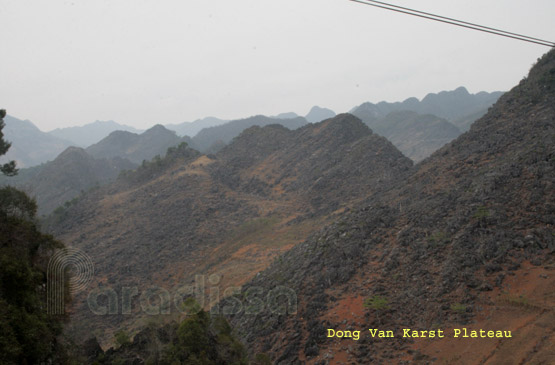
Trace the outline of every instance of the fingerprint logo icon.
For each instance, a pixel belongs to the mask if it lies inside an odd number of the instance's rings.
[[[56,252],[51,258],[48,264],[47,273],[47,310],[49,314],[64,314],[65,310],[64,306],[65,300],[64,296],[66,287],[66,280],[69,279],[67,286],[69,290],[69,294],[73,295],[85,289],[92,279],[94,271],[94,266],[89,256],[80,250],[73,248],[65,248]]]

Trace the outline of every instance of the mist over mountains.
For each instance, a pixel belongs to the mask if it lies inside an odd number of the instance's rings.
[[[214,151],[229,143],[234,138],[247,128],[254,126],[265,126],[273,124],[279,124],[289,129],[295,129],[307,124],[306,119],[299,117],[288,119],[271,118],[261,115],[248,118],[231,121],[219,126],[205,128],[192,138],[191,143],[192,146],[202,152],[205,152],[210,150]],[[215,147],[219,144],[219,147]]]
[[[110,284],[121,286],[139,285],[155,281],[161,286],[173,285],[174,281],[189,282],[199,272],[209,271],[222,276],[225,283],[242,282],[269,264],[273,258],[291,247],[292,242],[300,242],[343,209],[371,194],[376,193],[409,170],[413,163],[384,138],[373,133],[355,117],[345,114],[332,119],[291,130],[279,125],[254,126],[247,129],[215,155],[205,156],[183,145],[168,152],[165,158],[152,162],[121,176],[115,182],[85,194],[62,211],[55,212],[47,221],[49,231],[85,251],[96,263],[97,270],[107,275]],[[93,324],[109,331],[117,325],[135,329],[142,316],[99,317],[90,314],[85,298],[75,298],[76,318],[80,318],[76,331],[81,335]],[[109,338],[99,335],[104,344]]]
[[[418,162],[427,156],[437,148],[468,129],[471,123],[483,115],[502,93],[501,92],[469,94],[463,86],[455,90],[429,94],[421,101],[415,98],[410,98],[402,102],[391,103],[383,102],[373,104],[368,102],[352,109],[352,113],[358,117],[373,130],[389,139],[407,156]],[[101,146],[108,144],[112,139],[99,143],[113,132],[125,132],[140,135],[143,131],[111,121],[98,121],[78,127],[59,128],[47,133],[41,131],[30,122],[7,116],[5,132],[7,139],[14,144],[3,160],[13,159],[17,161],[20,168],[32,167],[52,160],[67,147],[73,146],[92,149],[96,156],[102,155]],[[210,117],[182,123],[166,125],[166,129],[176,132],[176,135],[201,152],[215,152],[228,143],[243,130],[253,125],[260,126],[277,123],[293,129],[307,123],[314,123],[335,116],[335,112],[329,109],[314,106],[303,119],[294,113],[282,113],[274,117],[257,116],[231,121]],[[117,133],[116,144],[122,144],[119,148],[125,149],[131,138],[131,134]],[[423,115],[436,116],[426,118],[408,114],[398,114],[387,119],[389,112],[410,111]],[[444,119],[441,135],[437,135],[435,129],[439,119]],[[110,154],[122,157],[133,152],[113,151]],[[140,155],[131,157],[132,162],[141,164]],[[408,132],[408,130],[418,130],[418,136]],[[159,148],[157,153],[163,154],[165,148]],[[447,127],[446,121],[457,128]],[[154,157],[146,152],[147,159]]]
[[[121,171],[133,169],[138,165],[118,156],[107,158],[94,158],[83,149],[78,147],[69,147],[56,158],[50,162],[23,172],[20,183],[16,185],[36,199],[39,207],[37,213],[41,215],[50,213],[55,209],[62,206],[89,189],[103,185],[115,179]]]
[[[165,125],[165,127],[176,132],[178,136],[184,137],[185,136],[193,137],[199,132],[203,129],[220,125],[230,121],[213,117],[206,117],[201,119],[198,119],[192,122],[186,122],[178,124],[169,124]]]
[[[230,121],[209,118],[173,128],[197,133],[190,137],[158,124],[141,133],[115,130],[87,148],[67,147],[50,162],[21,170],[17,178],[2,177],[1,184],[17,184],[38,200],[42,229],[86,255],[94,264],[94,276],[88,288],[72,297],[70,320],[64,334],[78,344],[73,355],[84,363],[138,363],[191,362],[200,358],[223,363],[231,361],[280,364],[325,363],[455,362],[463,357],[473,364],[488,359],[502,364],[513,358],[520,362],[547,363],[552,356],[553,318],[555,191],[555,50],[536,62],[529,75],[509,92],[470,94],[463,88],[397,103],[365,103],[344,114],[315,106],[304,118],[288,112],[273,117],[259,116]],[[469,354],[463,339],[391,338],[387,341],[368,335],[368,329],[386,328],[399,334],[405,328],[423,331],[460,328],[504,330],[513,334],[512,340],[486,339]],[[360,340],[328,337],[329,329],[365,332]],[[183,306],[192,304],[207,310],[183,317]],[[20,123],[40,138],[45,136],[29,122]],[[133,290],[128,302],[118,300]],[[469,121],[481,117],[468,128]]]
[[[488,108],[497,101],[497,99],[504,93],[499,91],[490,93],[484,92],[480,92],[476,94],[470,94],[464,87],[460,87],[452,91],[444,91],[437,93],[432,93],[428,94],[420,101],[416,98],[409,98],[402,102],[389,103],[387,102],[381,102],[374,104],[368,102],[362,104],[351,111],[353,114],[358,116],[367,123],[371,123],[376,120],[383,118],[393,111],[411,111],[421,114],[431,114],[447,120],[458,128],[463,132],[468,130],[472,122],[486,113]]]
[[[279,124],[289,129],[297,129],[312,121],[319,121],[335,115],[334,111],[314,106],[304,118],[292,113],[283,113],[274,117],[258,116],[230,121],[209,117],[192,122],[166,126],[158,125],[138,134],[135,129],[111,121],[90,123],[84,126],[59,129],[44,134],[30,122],[7,117],[7,137],[14,136],[14,147],[10,150],[32,166],[40,162],[44,165],[25,170],[26,163],[19,164],[23,168],[17,178],[0,178],[0,183],[17,185],[39,201],[39,215],[46,214],[94,186],[102,185],[114,180],[121,171],[133,169],[137,166],[158,156],[163,157],[168,149],[183,142],[203,153],[216,153],[248,127]],[[415,97],[400,103],[365,103],[353,110],[353,114],[357,116],[375,132],[387,138],[406,156],[417,162],[427,157],[434,151],[458,136],[462,132],[451,122],[432,114],[418,114],[426,111],[449,116],[454,120],[470,120],[481,113],[500,93],[479,93],[471,96],[463,87],[453,91],[427,95],[420,103]],[[84,149],[70,149],[55,159],[58,150],[73,144],[86,144],[104,135],[102,139]],[[25,154],[18,145],[27,146]],[[74,142],[58,139],[64,136]],[[471,115],[465,115],[463,110],[470,110]],[[461,108],[459,104],[465,105],[468,109]],[[47,158],[52,161],[45,164]]]
[[[82,126],[59,128],[53,130],[48,133],[59,138],[73,142],[73,146],[85,148],[103,139],[110,133],[114,131],[126,131],[134,133],[140,133],[142,131],[133,127],[120,124],[110,120],[111,121],[98,121]]]
[[[60,153],[68,147],[72,145],[71,141],[65,140],[41,131],[31,122],[27,120],[21,120],[8,115],[3,119],[6,125],[3,131],[6,138],[12,145],[7,154],[0,159],[0,161],[4,161],[15,160],[19,168],[31,167],[55,158]]]
[[[0,81],[0,365],[555,365],[555,39],[555,1],[413,1],[395,5],[378,1],[169,1],[0,1]]]
[[[306,120],[310,123],[316,123],[326,119],[334,117],[336,113],[330,109],[324,108],[318,106],[314,106],[305,117]]]
[[[372,121],[365,120],[366,124],[377,133],[384,136],[394,144],[406,156],[417,162],[422,160],[447,143],[459,136],[462,132],[455,126],[444,119],[431,114],[421,114],[411,111],[393,111],[382,118]]]
[[[436,94],[432,93],[427,95],[420,101],[415,98],[409,98],[402,102],[391,103],[385,102],[374,104],[366,102],[350,111],[377,133],[386,137],[407,156],[417,162],[421,161],[437,149],[457,137],[463,132],[467,131],[471,124],[486,113],[488,109],[503,93],[501,92],[469,94],[463,86],[451,91],[443,91]]]
[[[136,164],[140,164],[144,160],[149,160],[158,155],[163,156],[168,148],[179,144],[182,140],[176,133],[167,129],[161,125],[156,125],[140,134],[133,133],[125,131],[115,131],[99,142],[86,148],[87,153],[96,158],[109,158],[118,157],[125,158]]]
[[[541,338],[553,338],[553,332],[541,323],[552,322],[553,299],[552,294],[555,245],[552,229],[555,217],[555,159],[555,52],[551,51],[537,62],[527,78],[505,95],[467,132],[434,153],[384,192],[372,195],[360,208],[344,214],[335,222],[286,253],[242,288],[241,293],[221,305],[235,305],[241,296],[256,290],[261,299],[277,286],[290,288],[295,294],[297,312],[282,315],[264,309],[255,316],[241,309],[229,317],[252,354],[268,352],[275,363],[325,362],[331,359],[359,363],[387,363],[401,361],[433,361],[465,358],[467,363],[479,363],[483,358],[500,363],[512,363],[515,357],[521,361],[538,363],[549,362],[554,348]],[[462,339],[441,340],[443,344],[419,338],[401,338],[402,328],[427,330],[434,328],[451,330],[462,327],[513,330],[514,340],[491,342],[468,353]],[[362,341],[326,337],[328,328],[340,330],[392,329],[397,335],[386,340],[366,335]],[[293,303],[289,300],[282,305],[291,309]],[[518,341],[521,347],[516,349],[512,341]],[[533,312],[522,310],[526,306]]]

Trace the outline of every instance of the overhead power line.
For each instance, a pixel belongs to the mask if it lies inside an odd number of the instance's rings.
[[[450,21],[468,25],[471,26],[489,30],[497,32],[505,33],[506,34],[538,41],[545,43],[552,43],[552,42],[516,33],[509,32],[494,28],[483,26],[477,24],[459,20],[430,13],[416,10],[408,8],[373,0],[366,0],[364,1],[380,4],[386,6],[390,6],[398,9],[402,9],[408,11],[433,17]]]
[[[520,34],[480,25],[434,14],[400,6],[379,1],[369,0],[348,0],[350,1],[397,12],[415,16],[427,19],[475,30],[506,37],[519,40],[537,44],[550,47],[555,47],[555,42],[549,41]]]

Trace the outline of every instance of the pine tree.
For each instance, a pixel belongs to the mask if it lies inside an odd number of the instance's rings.
[[[7,141],[3,139],[4,135],[2,131],[5,126],[4,120],[2,119],[6,116],[6,112],[4,109],[0,109],[0,156],[4,156],[12,145]],[[17,174],[17,171],[15,161],[12,161],[0,166],[0,171],[4,174],[8,176],[12,176]]]
[[[62,321],[46,311],[46,290],[47,268],[50,255],[55,249],[62,248],[63,244],[40,232],[36,222],[36,202],[24,193],[10,186],[0,187],[0,364],[68,364],[65,347],[58,341],[62,331]],[[0,110],[0,156],[5,155],[11,144],[4,140],[2,130],[5,125],[3,119],[6,114],[5,110]],[[15,162],[12,161],[0,167],[2,173],[9,176],[17,173]]]

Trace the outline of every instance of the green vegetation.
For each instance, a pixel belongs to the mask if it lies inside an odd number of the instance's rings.
[[[176,363],[181,364],[185,363],[190,364],[214,364],[218,363],[235,364],[247,364],[247,357],[246,352],[241,343],[233,336],[231,327],[223,316],[213,316],[201,309],[199,312],[186,318],[179,326],[176,338],[172,344],[166,348],[162,363],[172,364]]]
[[[389,302],[388,299],[382,296],[378,295],[375,295],[369,298],[368,298],[363,302],[363,306],[368,309],[373,309],[375,312],[378,320],[381,322],[380,314],[390,308]]]
[[[159,155],[157,155],[150,161],[143,160],[141,165],[136,170],[125,170],[120,173],[119,178],[134,182],[147,180],[153,176],[157,176],[169,166],[177,159],[181,157],[189,157],[192,150],[188,148],[188,144],[185,142],[181,142],[178,146],[168,148],[166,154],[163,158]]]
[[[243,346],[235,337],[231,327],[223,316],[213,315],[203,310],[195,300],[185,300],[184,307],[188,308],[189,313],[181,323],[174,321],[165,322],[162,317],[157,320],[151,320],[131,339],[127,332],[120,330],[115,333],[115,339],[118,347],[99,354],[91,363],[100,365],[117,364],[133,364],[138,358],[142,358],[146,364],[159,364],[163,365],[184,364],[248,364],[247,354]],[[255,362],[255,364],[267,364],[264,362]],[[86,362],[82,356],[79,361]]]
[[[451,311],[452,311],[459,314],[465,313],[467,308],[466,305],[459,303],[455,303],[450,306]]]
[[[530,300],[530,299],[523,295],[517,295],[519,296],[511,295],[506,293],[502,296],[501,301],[511,306],[516,307],[527,309],[541,309],[543,308]]]
[[[190,297],[186,299],[185,299],[183,303],[181,308],[183,312],[189,314],[195,314],[199,313],[202,309],[202,308],[194,298]]]
[[[37,208],[37,203],[23,192],[9,186],[0,189],[0,209],[8,215],[8,216],[17,217],[28,220],[32,220],[36,214]]]
[[[126,363],[124,359],[117,357],[112,361],[111,365],[125,365],[125,363]]]
[[[166,153],[166,157],[173,157],[180,154],[180,153],[184,151],[188,148],[188,144],[185,142],[181,142],[180,144],[174,147],[170,147],[168,148]]]
[[[430,246],[432,247],[436,247],[440,245],[448,243],[448,236],[445,232],[439,231],[441,232],[436,232],[429,236],[428,236],[427,240]]]
[[[64,204],[57,207],[48,217],[44,217],[42,224],[43,228],[58,224],[64,220],[69,217],[69,209],[73,206],[77,204],[77,203],[84,194],[83,192],[81,195],[65,202]]]
[[[272,364],[271,359],[267,354],[263,353],[260,353],[256,355],[252,364],[259,365],[270,365]]]
[[[473,218],[479,219],[483,219],[489,217],[490,213],[488,208],[485,206],[480,206],[476,211],[473,216]]]
[[[65,363],[67,360],[64,349],[57,340],[62,330],[61,320],[47,313],[46,290],[47,267],[49,258],[54,249],[61,248],[62,244],[51,237],[40,232],[35,224],[37,207],[35,202],[24,193],[11,187],[0,188],[0,357],[0,364],[14,364]],[[5,154],[10,146],[3,138],[1,131],[4,126],[4,121],[0,118],[0,155]],[[10,175],[17,173],[13,161],[0,167],[3,174]],[[1,111],[0,117],[5,117],[5,111]]]
[[[35,178],[36,175],[44,168],[45,164],[43,162],[42,164],[35,166],[23,168],[18,170],[16,175],[11,176],[7,176],[0,173],[0,185],[10,185],[15,186],[23,184]]]
[[[47,228],[52,225],[56,225],[68,218],[70,213],[69,212],[70,208],[74,206],[88,194],[96,190],[100,189],[100,185],[96,185],[91,187],[86,191],[81,190],[80,194],[72,199],[67,201],[62,205],[58,206],[50,215],[46,216],[41,216],[42,222],[42,226]]]
[[[372,309],[377,311],[381,311],[385,310],[389,308],[389,301],[384,297],[377,295],[372,296],[374,297],[368,298],[364,301],[363,305],[365,308]]]
[[[11,146],[11,144],[3,138],[4,135],[2,131],[5,126],[3,119],[6,115],[6,111],[2,108],[0,111],[0,156],[5,155]],[[16,175],[17,171],[15,161],[12,161],[0,166],[0,172],[5,175],[10,176]]]
[[[522,306],[526,307],[530,305],[528,298],[522,295],[521,295],[517,297],[511,296],[507,296],[507,301],[512,304],[516,306]]]
[[[130,345],[131,341],[129,336],[126,331],[120,330],[116,332],[114,336],[117,344],[120,346]]]

